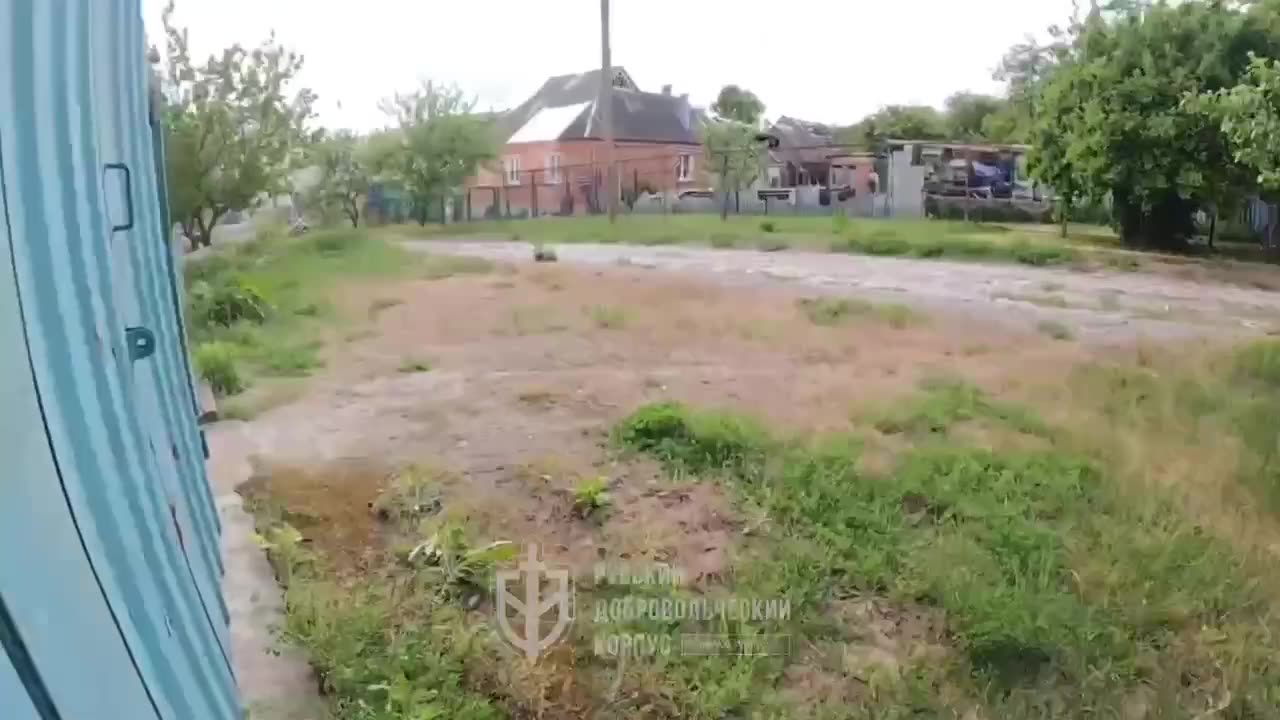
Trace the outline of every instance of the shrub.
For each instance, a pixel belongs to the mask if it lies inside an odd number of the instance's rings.
[[[768,233],[772,233],[776,231],[776,224],[772,221],[765,220],[760,223],[760,228],[762,232]]]
[[[271,307],[263,295],[256,287],[239,277],[232,276],[219,281],[209,282],[201,280],[194,283],[189,293],[192,322],[198,327],[220,326],[228,327],[241,322],[260,324],[266,321]]]
[[[193,359],[200,375],[209,384],[216,395],[222,396],[238,394],[246,388],[237,366],[238,352],[236,346],[226,342],[207,342],[196,347]]]

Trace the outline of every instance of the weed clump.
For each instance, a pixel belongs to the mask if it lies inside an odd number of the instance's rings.
[[[235,345],[225,342],[214,342],[201,343],[195,349],[193,360],[200,375],[210,386],[215,394],[221,396],[233,395],[242,392],[246,386],[238,367],[239,354]]]

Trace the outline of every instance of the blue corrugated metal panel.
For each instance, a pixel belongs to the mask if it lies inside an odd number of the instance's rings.
[[[0,598],[21,631],[23,641],[33,655],[62,669],[45,679],[51,693],[59,698],[62,717],[146,717],[130,711],[151,707],[145,689],[97,583],[68,506],[44,428],[29,361],[11,261],[12,253],[7,227],[0,212],[0,396],[6,421],[0,437],[0,458],[4,458],[5,480],[0,486]],[[84,662],[83,648],[95,648],[95,663]]]
[[[0,0],[0,170],[10,257],[0,264],[15,280],[7,297],[0,284],[0,319],[20,315],[25,342],[1,345],[5,368],[21,360],[28,370],[13,380],[16,394],[25,387],[38,402],[39,416],[18,400],[0,405],[6,428],[21,423],[44,438],[44,453],[29,456],[31,484],[5,485],[0,513],[16,505],[63,513],[59,520],[5,522],[0,594],[13,597],[21,633],[29,637],[33,659],[65,717],[227,719],[240,716],[229,660],[225,608],[219,589],[218,523],[203,464],[176,297],[178,288],[157,191],[160,179],[150,122],[143,34],[138,0]],[[148,358],[131,361],[123,332],[132,325],[154,332],[157,352]],[[57,628],[39,614],[39,597],[62,592]],[[37,580],[19,592],[12,581],[21,572],[34,572]],[[20,560],[9,549],[24,543],[40,551]]]
[[[0,710],[4,711],[6,720],[41,720],[26,694],[25,689],[20,681],[16,672],[3,653],[0,653],[0,704]]]

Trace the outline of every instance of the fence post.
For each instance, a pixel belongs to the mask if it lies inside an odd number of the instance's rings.
[[[530,171],[532,203],[532,217],[537,217],[539,209],[538,202],[538,197],[537,170]]]

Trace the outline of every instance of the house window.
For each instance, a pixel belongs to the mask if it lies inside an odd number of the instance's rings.
[[[562,181],[561,168],[561,154],[552,154],[547,157],[547,162],[546,181],[550,184],[558,184]]]
[[[505,179],[507,185],[516,185],[520,184],[520,156],[510,156],[503,159],[503,164]]]
[[[692,178],[694,161],[692,155],[686,154],[679,155],[677,180],[681,182],[689,182]]]

